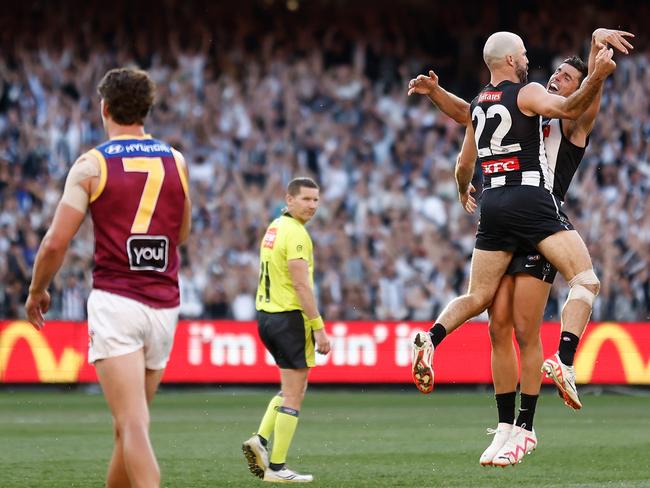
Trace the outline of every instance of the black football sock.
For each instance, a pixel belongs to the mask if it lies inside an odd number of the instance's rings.
[[[499,423],[513,424],[515,419],[515,406],[516,392],[514,391],[512,392],[495,394],[498,412]]]
[[[446,336],[447,332],[442,324],[436,323],[430,330],[429,332],[434,348],[438,346]]]
[[[284,468],[285,464],[286,463],[270,463],[269,466],[271,470],[275,471],[279,471]]]
[[[520,407],[518,416],[516,421],[516,425],[524,428],[529,431],[533,431],[533,422],[536,405],[539,395],[529,395],[521,392],[520,399]]]
[[[563,331],[561,334],[559,348],[559,356],[562,363],[568,366],[572,366],[574,362],[574,358],[578,345],[579,341],[579,337],[574,334],[570,332]]]
[[[260,440],[261,444],[265,447],[267,447],[268,443],[268,440],[259,434],[257,434],[257,435]]]

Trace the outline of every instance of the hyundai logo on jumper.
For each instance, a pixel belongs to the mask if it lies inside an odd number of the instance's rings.
[[[111,155],[118,154],[124,151],[124,147],[120,144],[111,144],[105,149],[106,153]]]
[[[137,142],[126,145],[125,149],[127,153],[139,152],[150,153],[157,153],[161,152],[166,153],[171,153],[171,149],[167,145],[158,143]]]
[[[129,259],[130,270],[139,271],[151,271],[164,272],[168,264],[168,256],[169,242],[167,236],[131,236],[127,242],[127,252]]]

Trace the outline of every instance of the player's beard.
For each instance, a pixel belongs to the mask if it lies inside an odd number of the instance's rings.
[[[521,84],[522,83],[527,83],[528,68],[527,65],[523,65],[518,62],[515,62],[515,72]]]

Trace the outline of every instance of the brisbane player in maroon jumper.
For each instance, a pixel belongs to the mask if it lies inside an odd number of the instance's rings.
[[[93,288],[88,300],[89,362],[94,365],[113,418],[114,428],[114,448],[107,475],[107,487],[159,487],[160,472],[149,438],[149,404],[159,384],[171,350],[179,309],[178,269],[179,261],[177,246],[186,240],[190,230],[191,216],[187,169],[183,156],[164,142],[152,138],[144,132],[144,121],[154,102],[155,85],[146,72],[133,69],[115,69],[106,73],[97,88],[101,99],[101,117],[109,140],[79,157],[68,174],[63,195],[36,257],[26,308],[28,320],[38,329],[42,328],[50,300],[47,288],[63,262],[68,246],[90,209],[95,237]]]

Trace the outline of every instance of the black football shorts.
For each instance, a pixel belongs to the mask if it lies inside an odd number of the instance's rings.
[[[314,366],[315,356],[313,336],[311,330],[306,329],[303,316],[300,310],[272,313],[258,311],[258,329],[259,335],[266,348],[270,352],[278,366],[283,369],[300,369]]]
[[[551,265],[549,261],[541,254],[534,250],[529,250],[529,252],[525,252],[518,250],[514,254],[505,274],[514,275],[520,273],[525,273],[547,283],[553,283],[557,273],[557,269]]]
[[[539,242],[560,231],[575,229],[566,216],[560,209],[560,203],[552,194],[543,188],[524,185],[485,189],[481,197],[480,210],[480,219],[476,239],[475,247],[482,250],[515,252],[519,248],[535,248]]]

